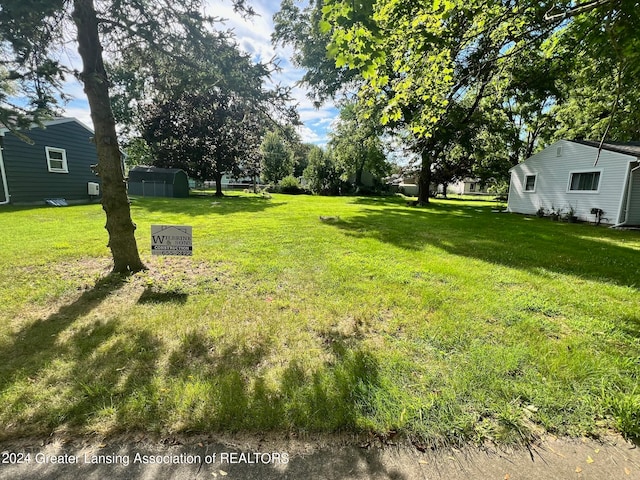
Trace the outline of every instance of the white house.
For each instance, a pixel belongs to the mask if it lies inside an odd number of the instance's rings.
[[[461,195],[470,195],[489,196],[493,194],[488,192],[488,182],[483,183],[480,179],[467,177],[462,180],[448,186],[447,193],[451,193]]]
[[[580,220],[595,221],[599,211],[602,223],[619,226],[626,225],[640,225],[640,142],[623,143],[604,143],[598,159],[599,142],[560,140],[516,166],[510,169],[511,179],[508,200],[508,211],[526,214],[535,214],[541,207],[548,212],[554,211],[573,212]]]

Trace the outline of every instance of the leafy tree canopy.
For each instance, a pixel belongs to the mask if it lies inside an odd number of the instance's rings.
[[[365,169],[378,178],[386,177],[391,169],[386,159],[380,136],[382,131],[379,120],[368,110],[364,110],[361,105],[356,102],[352,102],[344,105],[341,110],[339,119],[335,126],[334,130],[330,135],[330,146],[336,161],[340,166],[346,177],[353,177],[356,189],[362,187],[362,176]]]
[[[262,177],[265,182],[273,184],[277,184],[283,178],[293,173],[293,156],[291,151],[287,146],[283,138],[277,132],[268,132],[264,138],[261,146],[262,160]]]

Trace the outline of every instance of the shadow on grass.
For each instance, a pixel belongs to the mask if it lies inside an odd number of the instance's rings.
[[[0,354],[0,394],[5,399],[0,413],[6,420],[8,412],[14,412],[19,421],[6,423],[0,437],[21,436],[53,431],[59,428],[81,427],[90,422],[96,413],[107,411],[124,398],[134,395],[150,381],[158,349],[158,342],[147,333],[129,329],[126,335],[122,335],[123,328],[118,320],[99,319],[77,323],[124,285],[127,277],[111,274],[97,281],[93,287],[80,295],[73,303],[60,307],[57,312],[18,331],[8,343],[4,345]],[[42,387],[42,391],[30,384]]]
[[[375,390],[379,388],[379,368],[376,357],[359,348],[348,348],[343,344],[332,346],[334,360],[311,370],[298,360],[292,360],[282,369],[277,382],[271,381],[262,367],[269,364],[273,339],[262,339],[250,345],[244,344],[229,346],[219,352],[213,340],[199,333],[193,333],[182,339],[182,346],[171,354],[169,361],[169,375],[187,385],[198,379],[206,380],[209,385],[193,398],[183,397],[180,410],[189,412],[188,429],[197,431],[224,430],[245,430],[249,431],[272,430],[314,431],[318,432],[355,431],[361,428],[361,419],[372,413]]]
[[[112,434],[136,431],[152,433],[180,430],[190,432],[235,431],[315,431],[319,432],[356,431],[363,428],[362,419],[372,415],[377,391],[381,391],[378,362],[375,356],[361,348],[358,341],[335,337],[325,345],[331,360],[312,366],[301,360],[282,360],[283,366],[273,365],[272,354],[281,348],[276,337],[251,335],[250,329],[235,341],[220,346],[220,342],[206,332],[177,333],[168,343],[151,332],[130,325],[107,312],[96,315],[92,312],[124,285],[126,278],[109,274],[75,300],[47,317],[23,328],[4,343],[0,356],[0,417],[2,425],[0,439],[49,434],[58,431],[78,432],[93,429]],[[166,298],[149,298],[151,302],[182,302],[169,291]]]
[[[418,251],[428,246],[436,247],[454,255],[467,257],[541,274],[545,271],[574,275],[582,278],[607,281],[620,285],[640,289],[640,256],[637,250],[610,243],[605,244],[598,238],[610,238],[614,241],[624,235],[634,235],[628,232],[618,232],[583,224],[565,224],[513,214],[491,213],[491,207],[470,205],[454,202],[434,203],[422,208],[395,206],[382,209],[364,208],[363,214],[333,223],[334,226],[357,238],[373,238],[405,249]]]
[[[162,291],[158,291],[151,287],[147,287],[140,296],[137,303],[142,304],[167,303],[185,304],[188,298],[188,294],[177,290]]]
[[[225,215],[243,212],[260,212],[270,208],[285,204],[287,202],[280,202],[258,196],[235,195],[231,194],[223,197],[210,197],[212,196],[181,198],[131,197],[131,204],[133,209],[140,209],[149,212],[163,212],[175,214],[184,214],[189,216],[212,215]]]
[[[392,195],[387,196],[359,196],[352,199],[349,203],[357,205],[369,205],[374,206],[378,205],[383,206],[402,206],[407,204],[411,199]]]
[[[621,328],[627,335],[632,336],[640,340],[640,316],[636,315],[637,316],[626,316],[621,318]]]
[[[80,317],[87,314],[96,307],[109,295],[120,288],[124,282],[124,277],[117,274],[109,274],[96,282],[93,288],[86,291],[76,300],[72,303],[62,307],[45,319],[38,320],[15,334],[12,343],[4,347],[0,353],[0,390],[4,389],[8,383],[19,377],[30,377],[54,359],[63,353],[56,346],[60,334]]]

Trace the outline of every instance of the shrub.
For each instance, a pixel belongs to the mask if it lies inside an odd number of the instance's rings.
[[[306,193],[304,189],[301,185],[299,181],[292,175],[288,175],[279,182],[278,189],[281,193],[290,194],[299,194]]]

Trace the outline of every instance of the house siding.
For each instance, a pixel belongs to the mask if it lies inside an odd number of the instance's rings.
[[[632,225],[640,225],[640,170],[636,170],[632,176],[632,185],[630,193],[629,210],[627,220],[627,224]]]
[[[34,128],[24,133],[35,143],[28,144],[9,132],[3,138],[3,155],[11,203],[42,203],[49,198],[63,198],[70,201],[87,201],[91,199],[87,187],[88,182],[100,183],[99,178],[92,172],[90,167],[98,162],[95,145],[89,141],[92,133],[74,120],[51,125],[45,128]],[[66,153],[68,173],[49,172],[45,150],[46,146],[64,149]]]
[[[617,223],[621,207],[622,193],[626,184],[629,162],[634,157],[610,151],[602,150],[596,166],[597,148],[592,147],[573,142],[562,140],[554,144],[511,169],[511,175],[508,205],[508,210],[515,213],[534,214],[541,207],[549,211],[553,209],[567,211],[571,206],[580,220],[595,221],[595,217],[590,209],[597,208],[604,210],[602,221],[609,224]],[[568,190],[571,172],[600,171],[599,187],[597,192],[572,192]],[[531,192],[523,191],[526,175],[536,175],[535,190]],[[558,148],[561,148],[561,156],[557,156]]]

